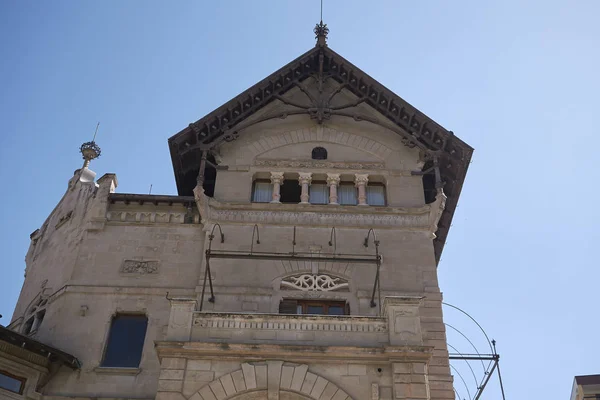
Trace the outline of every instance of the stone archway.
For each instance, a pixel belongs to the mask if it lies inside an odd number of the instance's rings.
[[[229,400],[269,400],[267,390],[259,390],[261,391],[246,392],[235,396]],[[313,400],[313,398],[302,395],[297,393],[285,391],[280,391],[278,400]]]
[[[221,376],[203,387],[189,398],[192,400],[328,400],[353,400],[350,396],[336,385],[328,380],[308,371],[308,364],[294,364],[281,361],[264,361],[266,362],[243,363],[240,370]]]

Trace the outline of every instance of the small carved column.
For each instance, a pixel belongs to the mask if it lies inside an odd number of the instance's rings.
[[[358,189],[358,205],[361,206],[367,206],[366,186],[368,182],[368,174],[355,174],[355,185]]]
[[[301,190],[301,194],[300,198],[301,200],[300,204],[309,204],[309,185],[311,184],[312,178],[312,173],[300,173],[299,176],[299,184],[300,184],[302,188]]]
[[[329,204],[334,205],[338,205],[338,199],[337,188],[339,184],[340,180],[340,174],[327,173],[327,183],[329,187]]]
[[[271,172],[271,183],[273,184],[272,199],[271,203],[280,203],[280,188],[284,178],[284,176],[283,172]]]

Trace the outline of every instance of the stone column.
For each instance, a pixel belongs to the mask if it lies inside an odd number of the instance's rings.
[[[271,203],[280,203],[280,187],[283,182],[284,178],[284,173],[282,172],[271,172],[271,176],[270,177],[272,185],[273,183],[272,199]]]
[[[302,189],[300,198],[301,200],[300,204],[309,204],[309,187],[311,183],[312,179],[312,173],[300,173],[299,176],[299,184],[301,185]]]
[[[366,187],[366,186],[368,182],[368,174],[355,174],[355,185],[358,189],[358,205],[361,206],[367,206]]]
[[[340,180],[340,174],[327,173],[327,183],[329,187],[329,204],[334,205],[338,205],[338,199],[337,188],[339,184]]]

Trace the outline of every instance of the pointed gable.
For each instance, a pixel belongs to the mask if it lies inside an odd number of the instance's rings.
[[[470,161],[473,149],[460,139],[335,52],[319,40],[316,46],[212,112],[187,127],[169,139],[169,144],[179,195],[191,195],[195,184],[203,151],[215,151],[224,143],[233,141],[251,124],[274,118],[285,118],[290,115],[305,114],[319,124],[334,116],[352,118],[357,121],[364,121],[383,126],[397,134],[406,146],[420,148],[426,161],[424,172],[432,174],[437,165],[440,175],[435,177],[437,185],[443,185],[447,198],[445,210],[439,222],[434,242],[436,257],[439,261]],[[330,80],[334,81],[338,87],[332,92],[325,92],[320,96],[305,85],[310,81],[320,87]],[[286,99],[285,94],[293,90],[300,90],[305,94],[307,101],[300,104]],[[279,114],[261,115],[261,110],[273,102],[279,102],[283,108]],[[354,99],[351,103],[334,102],[332,98],[341,92],[353,94]],[[375,113],[364,113],[364,106],[369,106]]]

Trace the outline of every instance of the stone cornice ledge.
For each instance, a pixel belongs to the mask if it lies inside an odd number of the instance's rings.
[[[250,203],[238,204],[221,202],[212,198],[205,196],[202,189],[198,187],[194,191],[198,208],[204,224],[215,222],[242,223],[265,223],[277,225],[344,226],[376,226],[382,228],[405,228],[426,231],[430,230],[432,209],[431,205],[411,208],[407,207],[360,207],[350,206],[283,204],[261,203]]]
[[[155,346],[159,358],[168,357],[218,358],[223,360],[252,359],[284,359],[290,362],[325,361],[329,362],[346,361],[375,362],[401,361],[412,362],[427,362],[433,356],[434,346],[387,346],[375,347],[339,346],[287,345],[225,343],[156,341]]]

